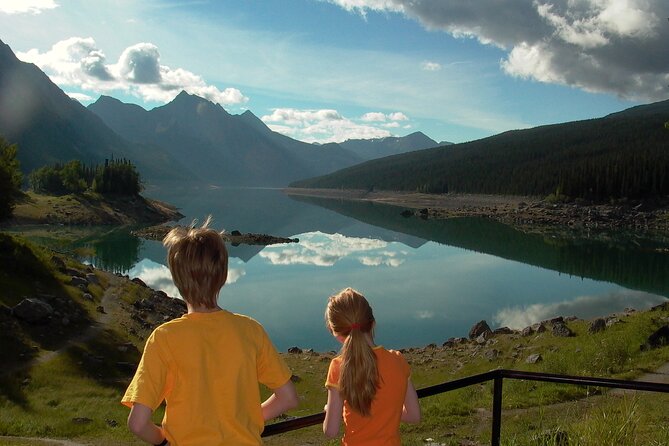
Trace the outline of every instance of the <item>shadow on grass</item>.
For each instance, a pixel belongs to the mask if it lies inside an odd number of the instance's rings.
[[[82,377],[86,377],[93,380],[106,387],[124,391],[133,375],[142,353],[132,344],[119,334],[109,330],[104,330],[97,336],[83,343],[73,345],[64,352],[78,368]]]

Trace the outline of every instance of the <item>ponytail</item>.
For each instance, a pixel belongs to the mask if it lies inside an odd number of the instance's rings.
[[[339,382],[340,391],[343,397],[352,409],[364,416],[370,415],[371,405],[376,393],[379,383],[378,369],[375,355],[364,334],[372,333],[374,322],[373,312],[366,299],[352,288],[348,288],[330,298],[326,312],[326,324],[332,332],[346,337],[341,352],[341,362]]]

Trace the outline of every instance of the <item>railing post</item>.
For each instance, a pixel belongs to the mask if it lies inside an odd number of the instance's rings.
[[[503,375],[500,373],[494,378],[493,397],[492,420],[492,425],[491,446],[500,446],[501,426],[502,395]]]

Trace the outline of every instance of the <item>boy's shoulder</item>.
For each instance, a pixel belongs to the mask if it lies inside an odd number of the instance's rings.
[[[213,323],[218,323],[233,327],[240,328],[244,327],[248,329],[257,330],[264,330],[261,324],[250,316],[234,313],[226,310],[223,310],[212,313],[190,313],[163,323],[154,329],[154,333],[158,335],[178,332],[182,330],[187,330],[191,327],[202,324],[207,325]]]

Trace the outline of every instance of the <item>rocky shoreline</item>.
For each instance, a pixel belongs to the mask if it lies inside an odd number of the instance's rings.
[[[282,237],[265,234],[249,233],[242,233],[236,230],[229,232],[225,232],[220,235],[224,241],[229,242],[232,246],[237,246],[241,244],[254,245],[267,245],[287,243],[298,243],[300,239]],[[162,240],[168,232],[178,226],[164,225],[158,225],[131,231],[135,236],[151,240]]]
[[[575,200],[567,202],[556,202],[535,197],[447,193],[449,194],[428,194],[407,192],[288,188],[283,191],[289,195],[307,196],[325,198],[366,201],[392,205],[402,208],[399,212],[407,218],[414,217],[424,219],[444,219],[462,217],[483,217],[493,219],[526,231],[562,230],[589,231],[620,229],[669,232],[669,198],[649,200],[618,200],[607,204],[587,202],[583,200]]]

